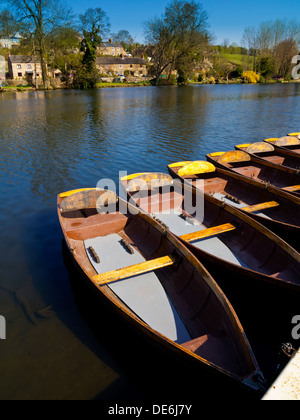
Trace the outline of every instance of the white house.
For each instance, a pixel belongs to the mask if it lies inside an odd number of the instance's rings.
[[[6,61],[4,57],[2,56],[0,56],[0,83],[1,85],[1,81],[6,79]]]
[[[22,38],[20,34],[17,33],[17,34],[9,36],[0,36],[0,46],[4,48],[11,49],[14,45],[18,45],[20,42]]]

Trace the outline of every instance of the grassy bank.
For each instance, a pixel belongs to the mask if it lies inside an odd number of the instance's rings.
[[[125,83],[115,82],[101,82],[96,84],[96,88],[102,88],[121,87],[130,87],[147,86],[151,86],[151,83],[148,81],[142,81],[137,83],[135,82],[130,83],[124,82]]]

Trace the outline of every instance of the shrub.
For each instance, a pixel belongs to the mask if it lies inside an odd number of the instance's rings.
[[[258,83],[260,79],[260,75],[252,71],[245,71],[244,73],[243,71],[242,77],[249,83]]]
[[[230,75],[232,77],[230,78],[238,79],[236,78],[241,78],[244,71],[242,66],[237,66],[234,71],[232,71]]]
[[[261,75],[259,81],[259,83],[266,83],[266,81],[265,77]]]

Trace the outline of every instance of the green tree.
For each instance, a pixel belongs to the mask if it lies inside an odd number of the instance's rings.
[[[148,21],[145,25],[145,30],[147,42],[154,47],[152,59],[154,63],[154,68],[156,84],[158,84],[161,75],[166,72],[171,75],[172,70],[177,70],[180,74],[181,78],[185,79],[184,72],[184,61],[189,62],[196,60],[207,46],[210,39],[210,35],[208,31],[208,16],[201,4],[194,1],[175,0],[166,7],[164,15],[160,18],[154,18]]]
[[[92,87],[99,81],[99,73],[96,67],[97,48],[101,45],[102,37],[108,34],[110,27],[109,19],[104,11],[100,8],[89,8],[84,14],[79,15],[80,23],[80,30],[83,36],[81,43],[81,50],[83,53],[82,64],[82,68],[76,70],[76,82],[79,86],[87,88],[88,87]]]
[[[49,56],[51,53],[51,61],[52,67],[57,68],[64,72],[67,72],[69,66],[73,60],[73,56],[75,51],[79,49],[79,33],[75,28],[71,27],[57,27],[50,32],[47,37],[47,44],[49,52]]]
[[[264,57],[260,58],[259,65],[259,71],[264,78],[267,79],[271,77],[275,74],[276,70],[275,60],[274,57],[270,56],[268,57]]]

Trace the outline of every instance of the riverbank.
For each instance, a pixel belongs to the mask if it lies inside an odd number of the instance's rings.
[[[135,87],[139,87],[152,86],[152,84],[148,81],[144,81],[140,82],[129,83],[123,82],[101,82],[97,84],[96,83],[95,89],[108,88],[116,88]],[[5,86],[0,89],[0,93],[19,92],[41,91],[45,90],[41,88],[37,89],[31,86]],[[57,86],[55,87],[51,87],[47,90],[71,90],[74,88],[68,88],[64,86]]]
[[[150,81],[143,81],[141,82],[128,83],[126,82],[101,82],[95,85],[95,89],[112,88],[140,87],[154,86]],[[29,86],[5,86],[0,89],[0,93],[19,92],[27,92],[42,91],[45,89],[37,89],[33,87]],[[190,82],[185,86],[208,85],[238,85],[242,84],[251,85],[250,83],[239,81],[232,80],[228,81],[222,80],[221,81],[209,82]],[[281,81],[267,81],[263,83],[256,83],[262,85],[288,84],[300,83],[300,78],[299,80]],[[58,87],[51,87],[47,90],[53,91],[54,90],[71,90],[74,88],[69,88],[62,86]],[[178,86],[175,83],[174,86]],[[167,84],[162,86],[168,86]]]

